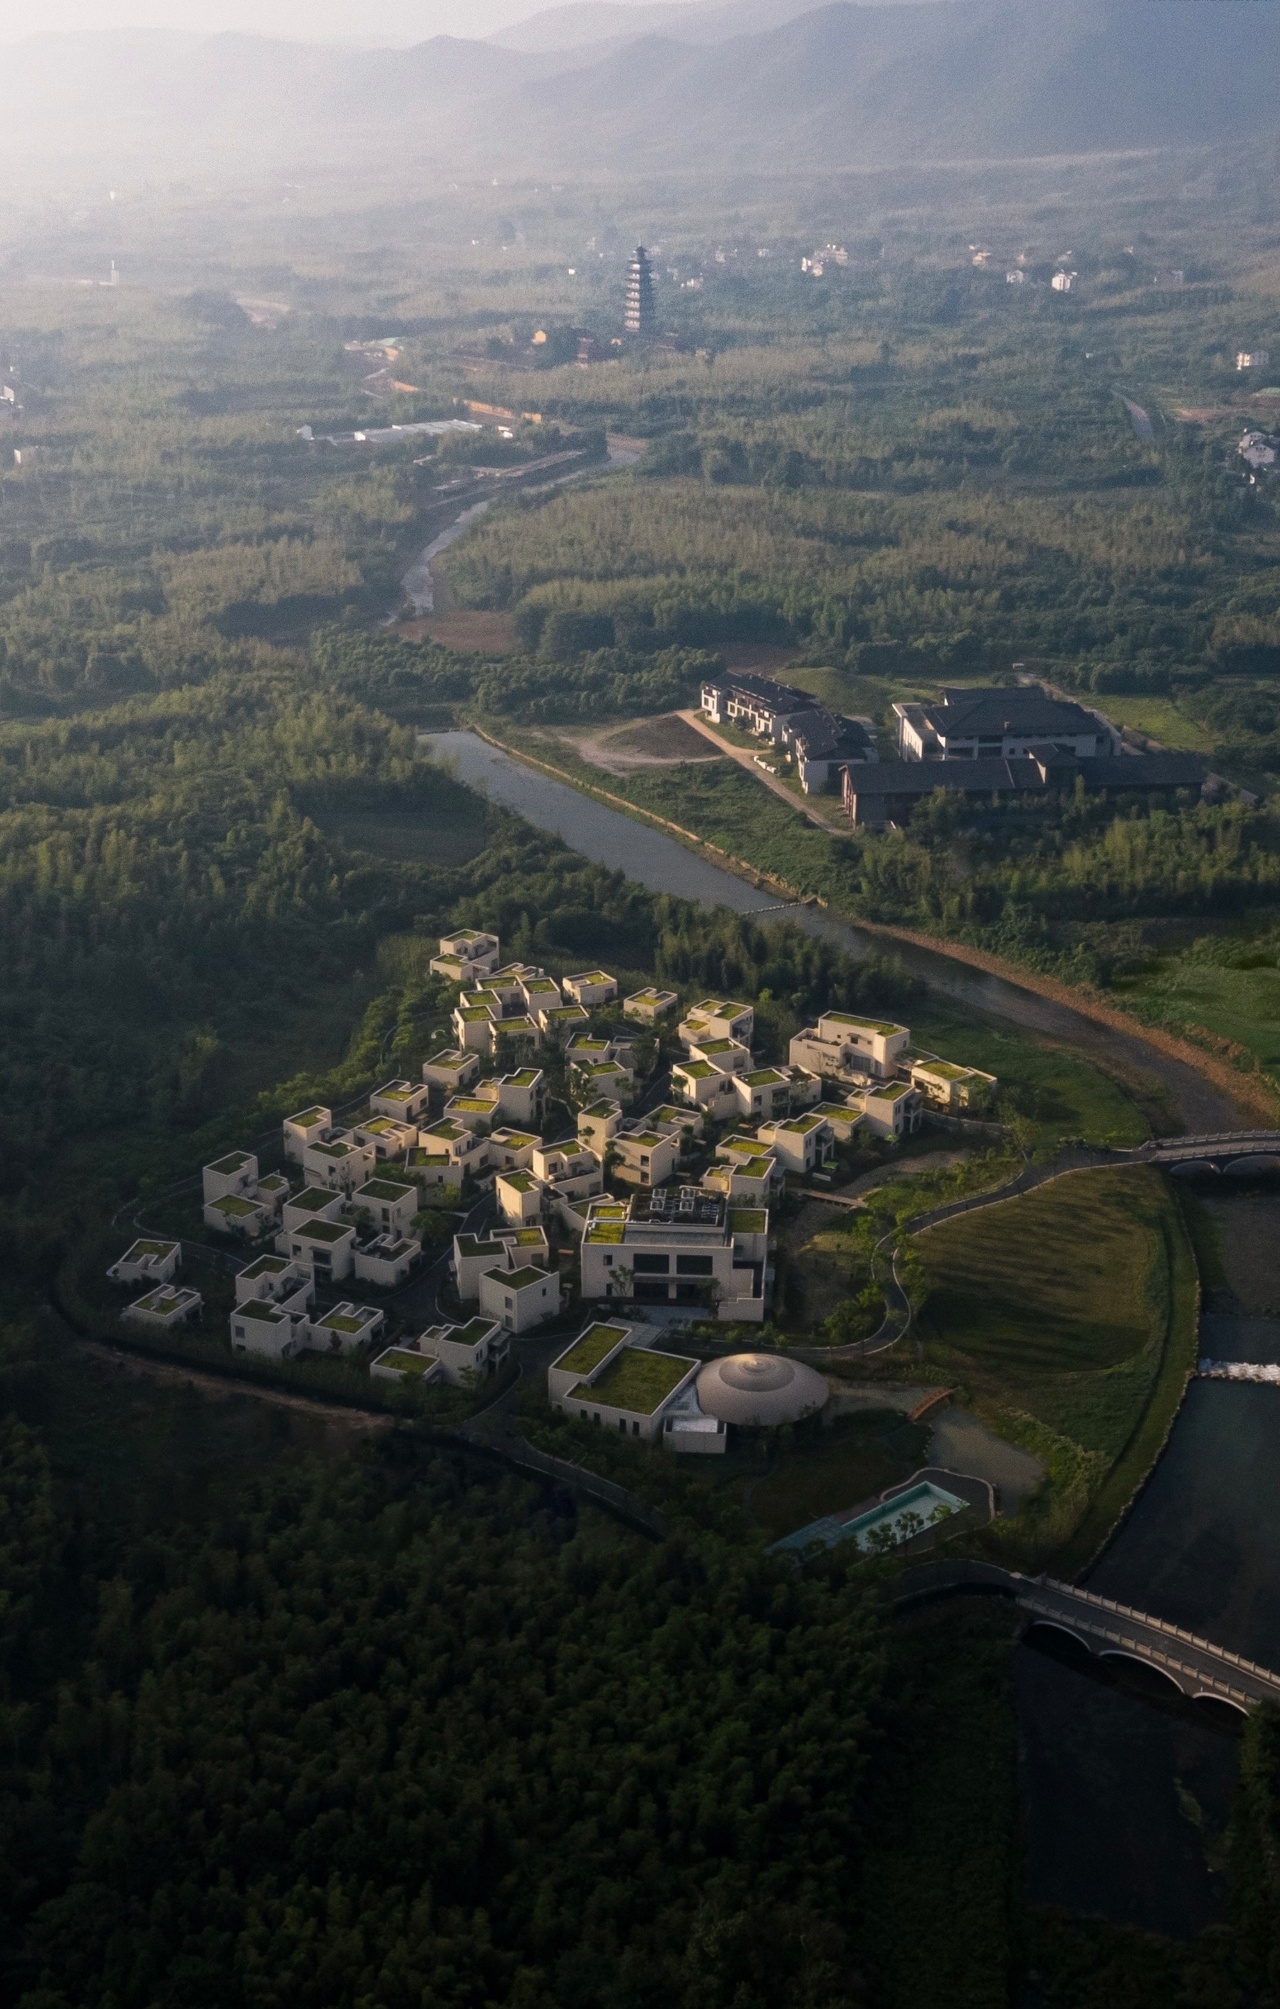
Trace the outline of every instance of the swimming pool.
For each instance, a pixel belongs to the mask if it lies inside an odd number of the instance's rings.
[[[890,1548],[963,1510],[969,1503],[929,1480],[922,1480],[855,1516],[828,1515],[773,1543],[773,1550],[802,1552],[817,1542],[830,1548],[847,1539],[854,1539],[865,1553]]]

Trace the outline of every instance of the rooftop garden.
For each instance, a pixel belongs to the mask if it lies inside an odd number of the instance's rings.
[[[472,1347],[476,1346],[495,1329],[493,1321],[485,1316],[475,1316],[460,1328],[456,1328],[448,1336],[452,1343]]]
[[[643,1415],[651,1415],[673,1393],[690,1369],[697,1366],[696,1360],[635,1347],[627,1347],[604,1371],[599,1380],[590,1386],[582,1382],[570,1392],[570,1398]]]
[[[127,1250],[124,1260],[139,1260],[145,1258],[164,1258],[178,1245],[173,1241],[165,1241],[150,1239],[139,1239]]]
[[[328,1121],[332,1112],[327,1109],[317,1105],[286,1119],[291,1124],[301,1127],[309,1127],[322,1121]]]
[[[241,1151],[233,1151],[210,1165],[208,1169],[221,1176],[231,1176],[249,1162],[251,1154]]]
[[[735,1209],[730,1213],[729,1222],[731,1232],[737,1234],[759,1234],[767,1230],[769,1216],[766,1209]]]
[[[288,1316],[268,1301],[250,1300],[236,1308],[236,1316],[274,1325],[285,1320]]]
[[[535,1283],[544,1283],[548,1281],[548,1273],[533,1266],[526,1266],[503,1275],[504,1287],[518,1291],[526,1288]]]
[[[402,1183],[380,1179],[369,1180],[360,1190],[358,1197],[366,1195],[379,1200],[395,1201],[411,1196],[413,1192],[412,1186]]]
[[[254,1215],[261,1211],[257,1204],[236,1195],[225,1195],[210,1203],[216,1210],[232,1218],[243,1219]]]
[[[333,1202],[335,1195],[326,1188],[307,1188],[292,1198],[289,1203],[292,1208],[309,1213],[320,1213]]]
[[[344,1223],[321,1220],[315,1220],[293,1231],[303,1238],[313,1240],[332,1245],[347,1236],[354,1236],[354,1229]]]
[[[629,1327],[618,1324],[593,1324],[586,1329],[561,1358],[553,1363],[556,1370],[583,1376],[589,1375],[618,1343],[628,1335]]]
[[[625,1231],[625,1221],[610,1219],[595,1219],[586,1231],[586,1240],[593,1245],[619,1245],[624,1241]]]
[[[824,1021],[871,1032],[885,1038],[907,1032],[908,1028],[894,1022],[873,1020],[837,1011],[822,1014]]]
[[[317,1322],[322,1329],[349,1334],[356,1334],[364,1330],[378,1315],[369,1311],[363,1316],[355,1315],[347,1312],[333,1311]]]
[[[405,1375],[417,1377],[424,1375],[436,1368],[438,1363],[435,1357],[401,1348],[389,1348],[376,1359],[375,1365],[393,1368]]]

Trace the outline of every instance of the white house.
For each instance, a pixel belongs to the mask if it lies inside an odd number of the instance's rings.
[[[463,1385],[492,1373],[501,1367],[509,1353],[509,1334],[499,1321],[480,1314],[461,1327],[445,1324],[429,1328],[407,1345],[440,1361],[445,1378],[455,1385]]]
[[[434,1356],[420,1352],[417,1340],[407,1340],[388,1348],[371,1362],[369,1370],[371,1377],[388,1379],[414,1385],[427,1385],[445,1379],[443,1364]]]
[[[493,1013],[487,1005],[460,1005],[453,1010],[451,1021],[452,1030],[458,1047],[465,1051],[489,1058],[496,1052],[497,1036],[497,1024]]]
[[[450,1118],[445,1118],[420,1131],[419,1144],[433,1154],[444,1150],[453,1162],[465,1172],[478,1173],[489,1165],[488,1140],[470,1132],[463,1124]]]
[[[722,1072],[737,1074],[749,1072],[752,1066],[752,1055],[749,1047],[740,1041],[726,1037],[709,1037],[688,1043],[688,1056],[691,1061],[708,1060]]]
[[[492,1131],[488,1140],[491,1166],[496,1170],[528,1170],[533,1152],[541,1140],[535,1132],[506,1127]]]
[[[591,1058],[570,1056],[570,1089],[573,1099],[587,1107],[601,1100],[631,1101],[634,1090],[634,1076],[630,1067],[617,1057]]]
[[[457,1233],[453,1241],[453,1265],[455,1285],[459,1298],[465,1303],[478,1300],[480,1278],[488,1270],[509,1260],[506,1241],[495,1235],[480,1237],[470,1233]]]
[[[618,983],[608,972],[597,970],[566,977],[563,981],[562,988],[565,995],[574,1002],[589,1009],[600,1007],[610,1002],[618,995]]]
[[[108,1279],[120,1283],[145,1283],[152,1286],[171,1283],[181,1267],[181,1242],[144,1238],[136,1240],[107,1272]]]
[[[450,1095],[462,1092],[479,1077],[481,1062],[478,1054],[458,1048],[448,1048],[440,1050],[423,1063],[422,1074],[424,1083],[432,1087],[439,1087]]]
[[[370,1096],[370,1107],[373,1114],[389,1117],[404,1125],[415,1126],[429,1103],[429,1085],[425,1080],[418,1085],[398,1078],[384,1084]]]
[[[647,1025],[655,1024],[676,1009],[679,1003],[678,994],[649,985],[624,999],[622,1010],[625,1016]]]
[[[233,1151],[205,1166],[202,1172],[203,1199],[206,1203],[230,1195],[242,1197],[253,1193],[257,1186],[259,1174],[257,1155],[242,1151]]]
[[[430,971],[461,984],[488,976],[497,968],[500,955],[499,937],[473,930],[440,938],[438,955],[430,961]]]
[[[516,1170],[497,1173],[494,1188],[499,1212],[503,1220],[519,1225],[540,1220],[544,1210],[545,1190],[543,1182],[529,1170]]]
[[[792,1095],[792,1079],[790,1073],[773,1067],[768,1067],[734,1075],[734,1091],[738,1114],[746,1119],[771,1120],[777,1111],[789,1112]]]
[[[267,1232],[274,1223],[275,1211],[273,1207],[255,1197],[246,1197],[234,1192],[228,1192],[215,1199],[206,1200],[201,1212],[205,1225],[216,1232],[232,1234],[252,1240]]]
[[[558,1005],[547,1004],[539,1009],[535,1015],[538,1024],[546,1040],[562,1045],[590,1025],[590,1015],[581,1005],[571,1002]]]
[[[527,1067],[498,1076],[495,1084],[498,1091],[497,1111],[504,1122],[537,1129],[542,1123],[546,1097],[546,1082],[542,1069]]]
[[[418,1141],[418,1125],[402,1122],[398,1119],[377,1113],[354,1126],[351,1135],[357,1145],[373,1145],[376,1163],[383,1163],[402,1158]]]
[[[420,1240],[386,1232],[363,1245],[357,1245],[353,1254],[353,1268],[356,1279],[384,1289],[394,1288],[406,1281],[423,1252]]]
[[[706,998],[690,1008],[685,1019],[677,1028],[677,1038],[686,1049],[708,1038],[729,1038],[750,1047],[754,1028],[754,1007],[721,999]]]
[[[406,1153],[403,1170],[415,1182],[423,1193],[441,1191],[444,1198],[455,1195],[461,1190],[463,1167],[451,1157],[447,1148],[433,1150],[425,1146],[418,1146]]]
[[[547,1369],[547,1398],[557,1407],[558,1400],[585,1378],[602,1368],[631,1341],[637,1331],[631,1323],[620,1322],[592,1322]]]
[[[488,1131],[498,1113],[498,1100],[492,1082],[481,1082],[469,1093],[452,1097],[445,1105],[444,1119],[461,1125],[475,1135]]]
[[[801,1032],[790,1040],[789,1055],[790,1064],[825,1079],[859,1082],[867,1076],[883,1079],[894,1077],[910,1044],[910,1028],[893,1022],[838,1011],[821,1014],[816,1027]]]
[[[681,1140],[678,1134],[663,1134],[639,1122],[616,1132],[610,1147],[615,1155],[614,1175],[623,1182],[645,1187],[661,1185],[675,1174],[680,1155]]]
[[[341,1219],[344,1211],[344,1194],[325,1187],[307,1187],[287,1200],[283,1209],[283,1229],[286,1236],[291,1230],[309,1225],[314,1220],[336,1221]]]
[[[316,1105],[283,1120],[283,1147],[286,1158],[298,1164],[302,1164],[305,1149],[310,1143],[323,1141],[332,1127],[332,1111],[327,1107]]]
[[[898,1138],[919,1129],[922,1113],[922,1098],[919,1091],[906,1082],[895,1081],[881,1084],[870,1084],[851,1098],[864,1114],[868,1128],[874,1135],[885,1138]]]
[[[161,1284],[126,1307],[119,1315],[124,1319],[146,1326],[167,1330],[186,1323],[199,1316],[203,1308],[203,1299],[196,1290],[172,1284]]]
[[[602,1097],[577,1113],[576,1126],[578,1140],[603,1160],[609,1143],[621,1126],[623,1119],[622,1105],[617,1099]]]
[[[519,981],[520,992],[528,1015],[538,1023],[542,1013],[563,1006],[563,998],[559,985],[552,979],[540,971],[523,977]]]
[[[733,1073],[716,1066],[711,1060],[700,1059],[676,1064],[671,1071],[671,1092],[716,1118],[736,1112],[737,1102]]]
[[[825,1163],[834,1154],[834,1140],[830,1125],[813,1110],[800,1115],[762,1125],[759,1132],[761,1144],[767,1144],[785,1171],[800,1176],[805,1176]]]
[[[674,1398],[695,1379],[702,1362],[629,1342],[629,1332],[620,1344],[614,1342],[615,1326],[591,1326],[549,1369],[549,1395],[552,1405],[565,1414],[649,1442],[661,1435],[663,1414]],[[555,1374],[558,1385],[567,1381],[562,1393],[550,1394],[551,1375]]]
[[[723,1455],[727,1449],[727,1426],[724,1420],[704,1414],[698,1399],[696,1382],[685,1384],[663,1409],[661,1439],[664,1449],[680,1454],[709,1455]]]
[[[539,1144],[531,1155],[531,1169],[535,1177],[549,1187],[556,1198],[570,1200],[589,1198],[603,1192],[603,1172],[601,1159],[593,1150],[572,1139],[553,1144]]]
[[[303,1153],[303,1170],[310,1183],[327,1186],[332,1190],[349,1192],[373,1173],[377,1156],[373,1143],[360,1144],[348,1133],[334,1132],[326,1141],[309,1144]]]
[[[379,1232],[402,1236],[407,1234],[419,1209],[420,1197],[415,1184],[378,1177],[367,1182],[353,1193],[351,1207],[369,1214]]]
[[[233,1349],[277,1360],[291,1358],[308,1345],[309,1325],[305,1310],[294,1311],[269,1300],[254,1297],[237,1304],[230,1316],[230,1336]]]
[[[540,1225],[526,1225],[520,1228],[508,1227],[495,1230],[493,1239],[505,1248],[508,1266],[513,1270],[531,1265],[545,1269],[551,1267],[550,1246],[545,1229]],[[491,1260],[484,1268],[495,1267]]]
[[[310,1322],[308,1346],[313,1350],[349,1354],[375,1339],[385,1322],[384,1312],[372,1307],[349,1302],[341,1302],[323,1316]]]
[[[479,1297],[481,1312],[501,1324],[510,1332],[519,1336],[560,1311],[560,1288],[558,1276],[530,1265],[516,1269],[495,1268],[485,1272],[480,1278]]]
[[[1050,282],[1052,290],[1059,293],[1066,293],[1073,290],[1078,273],[1072,270],[1060,270],[1055,272]]]
[[[987,1105],[997,1084],[997,1078],[982,1071],[949,1062],[935,1055],[920,1053],[909,1060],[910,1083],[928,1103],[949,1113],[957,1113]]]
[[[865,1125],[865,1118],[855,1092],[853,1106],[825,1100],[815,1105],[813,1113],[819,1115],[828,1123],[837,1142],[841,1144],[848,1143],[856,1131]]]
[[[237,1305],[253,1302],[268,1302],[289,1308],[295,1299],[299,1300],[299,1308],[305,1311],[312,1301],[314,1294],[312,1272],[310,1268],[278,1254],[264,1254],[240,1271],[234,1279],[235,1298]]]
[[[318,1281],[341,1281],[352,1273],[356,1235],[354,1225],[347,1222],[317,1218],[308,1223],[288,1230],[282,1238],[288,1243],[284,1252],[294,1261],[307,1267]]]
[[[765,1207],[781,1176],[781,1167],[771,1151],[756,1151],[749,1155],[735,1155],[719,1159],[703,1174],[702,1185],[706,1191],[719,1194],[733,1206]]]

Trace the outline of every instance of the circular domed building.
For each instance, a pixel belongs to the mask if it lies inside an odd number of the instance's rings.
[[[820,1411],[830,1397],[826,1380],[810,1366],[774,1354],[742,1353],[705,1363],[696,1380],[697,1401],[703,1413],[724,1422],[749,1427],[773,1427],[791,1423]]]

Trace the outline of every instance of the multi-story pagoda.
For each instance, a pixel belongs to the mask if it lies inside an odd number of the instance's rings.
[[[652,275],[647,253],[643,246],[637,246],[628,270],[624,326],[626,332],[644,337],[652,337],[655,332],[656,323]]]

